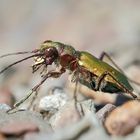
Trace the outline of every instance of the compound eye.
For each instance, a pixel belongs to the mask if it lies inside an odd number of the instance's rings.
[[[48,57],[56,56],[57,57],[58,56],[58,52],[56,48],[52,47],[48,48],[45,50],[45,53],[46,57],[50,56]]]
[[[51,65],[57,58],[58,60],[58,52],[56,48],[52,47],[51,48],[47,48],[45,51],[45,59],[44,57],[46,65]]]

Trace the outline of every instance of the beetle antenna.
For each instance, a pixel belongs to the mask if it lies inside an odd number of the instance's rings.
[[[30,51],[17,52],[5,54],[0,56],[0,58],[1,58],[14,55],[19,55],[26,54],[35,53],[39,51],[37,48],[36,50]]]
[[[9,65],[0,71],[0,75],[1,74],[8,69],[13,66],[19,63],[31,58],[34,57],[42,55],[42,53],[38,53],[40,54],[35,54],[24,58],[13,63]]]

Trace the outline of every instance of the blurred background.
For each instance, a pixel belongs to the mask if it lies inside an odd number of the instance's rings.
[[[88,51],[97,57],[104,51],[108,52],[119,66],[124,69],[127,74],[136,80],[138,79],[139,69],[135,67],[135,64],[138,64],[140,59],[140,13],[140,0],[119,0],[115,1],[109,0],[43,0],[23,0],[25,1],[17,0],[0,0],[0,55],[11,52],[20,51],[32,50],[39,47],[40,43],[46,40],[53,40],[72,45],[75,49],[80,50],[84,50]],[[3,74],[2,79],[2,84],[8,85],[12,90],[15,93],[19,96],[28,91],[39,81],[39,75],[32,75],[31,70],[32,60],[23,63],[16,66]],[[19,56],[10,57],[0,60],[0,69],[14,61],[23,57]],[[46,82],[46,87],[51,84],[55,85],[60,86],[64,85],[66,78],[62,76],[62,78],[55,80],[51,83]],[[61,79],[61,82],[58,81]]]

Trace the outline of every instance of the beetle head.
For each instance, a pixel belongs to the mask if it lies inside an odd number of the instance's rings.
[[[47,64],[45,65],[50,65],[56,60],[58,61],[61,56],[63,55],[67,55],[74,56],[76,53],[76,51],[72,46],[63,44],[59,42],[55,42],[50,40],[48,40],[44,41],[41,45],[40,50],[39,48],[40,53],[41,53],[45,54],[36,58],[38,59],[35,58],[35,64],[41,63],[43,62]]]

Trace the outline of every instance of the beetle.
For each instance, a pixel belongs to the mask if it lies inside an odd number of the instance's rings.
[[[105,55],[109,58],[109,56],[104,52],[101,56],[100,58],[97,58],[88,52],[84,51],[78,51],[74,49],[71,45],[67,45],[62,43],[49,40],[45,40],[41,45],[39,49],[36,49],[32,51],[26,52],[20,52],[8,54],[1,56],[0,58],[5,57],[10,55],[14,55],[31,53],[34,55],[31,55],[13,63],[6,67],[2,70],[1,69],[0,74],[14,65],[31,58],[34,58],[34,63],[32,66],[32,72],[34,73],[40,69],[42,67],[44,68],[43,69],[41,73],[42,79],[43,77],[42,81],[33,88],[31,93],[25,98],[19,102],[14,106],[18,106],[29,97],[34,92],[50,77],[57,78],[61,76],[67,70],[69,70],[72,75],[72,82],[73,82],[77,81],[95,91],[99,91],[113,93],[119,93],[117,92],[128,93],[135,99],[139,98],[133,93],[133,89],[130,84],[128,79],[122,71],[122,70],[118,68],[118,70],[107,63],[103,61],[103,59]],[[47,65],[52,65],[54,63],[57,69],[57,70],[52,71],[48,71],[47,67],[49,66]]]

